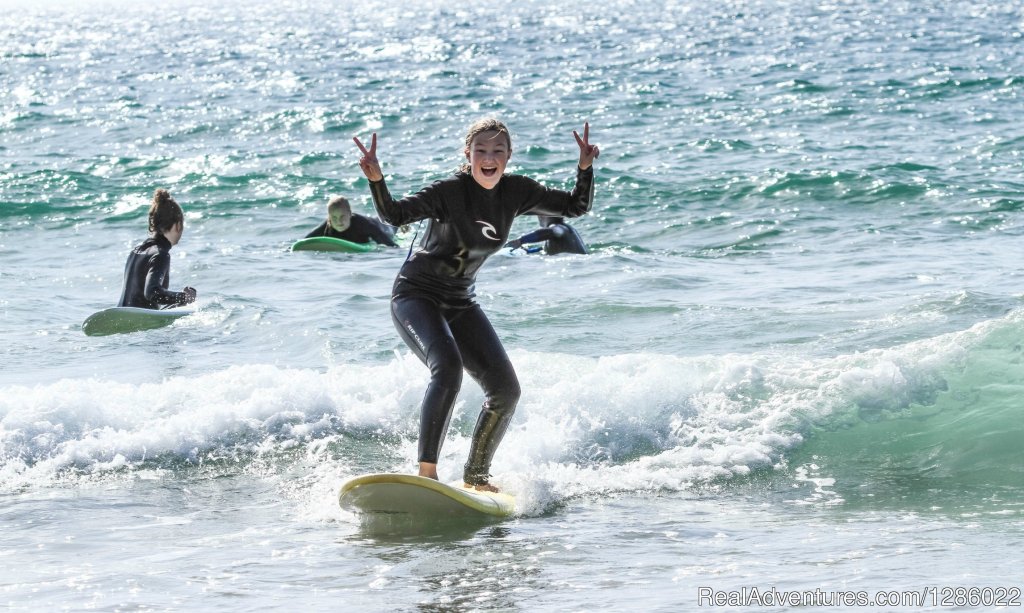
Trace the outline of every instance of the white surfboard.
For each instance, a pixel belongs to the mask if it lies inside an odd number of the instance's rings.
[[[186,308],[165,309],[159,310],[134,307],[112,307],[90,315],[83,323],[82,327],[85,334],[91,336],[100,336],[141,331],[163,327],[169,325],[180,318],[195,313],[194,309]]]
[[[400,516],[412,518],[499,518],[511,516],[515,510],[515,501],[513,497],[503,493],[485,492],[466,488],[460,483],[448,485],[428,478],[404,474],[380,473],[360,476],[352,479],[342,485],[339,495],[339,502],[342,508],[355,513]]]

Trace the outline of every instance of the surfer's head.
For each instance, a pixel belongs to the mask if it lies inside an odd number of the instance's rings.
[[[149,212],[149,232],[156,234],[162,234],[173,246],[179,241],[184,228],[184,216],[180,205],[174,200],[166,189],[156,189]]]
[[[551,225],[560,224],[564,223],[564,218],[557,216],[538,216],[539,225],[542,227],[547,227]]]
[[[512,153],[512,147],[510,134],[505,124],[494,118],[487,118],[476,121],[469,129],[466,136],[464,153],[468,163],[463,165],[462,170],[471,174],[478,184],[487,189],[495,188],[502,176]]]
[[[351,223],[351,208],[349,203],[345,197],[338,196],[331,199],[328,204],[328,218],[331,228],[338,232],[343,232],[348,229]]]

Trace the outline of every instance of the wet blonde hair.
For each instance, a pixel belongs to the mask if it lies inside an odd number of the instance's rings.
[[[351,214],[351,207],[349,202],[344,196],[336,196],[329,201],[328,206],[328,212],[330,213],[336,210],[341,209],[345,211],[346,213]]]
[[[183,212],[179,204],[174,200],[166,189],[157,189],[154,193],[152,203],[149,210],[149,232],[162,234],[167,230],[179,224],[183,224],[184,220]]]
[[[512,150],[512,145],[510,133],[506,125],[495,117],[487,117],[478,120],[471,125],[466,134],[464,153],[468,153],[474,138],[478,135],[485,132],[494,131],[505,135],[510,154]],[[461,171],[467,173],[471,171],[471,166],[467,163],[463,163],[460,168]]]

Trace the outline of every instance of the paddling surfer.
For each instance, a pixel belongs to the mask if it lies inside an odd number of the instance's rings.
[[[322,237],[330,237],[344,240],[354,243],[365,244],[372,241],[385,246],[397,247],[398,245],[394,240],[394,229],[376,220],[357,214],[352,213],[350,204],[346,198],[339,196],[331,199],[328,204],[328,219],[315,229],[305,236],[305,238]]]
[[[587,248],[577,230],[564,222],[564,218],[555,216],[540,216],[539,221],[541,228],[532,232],[523,235],[506,243],[505,247],[513,249],[521,248],[531,253],[539,251],[540,247],[528,248],[523,245],[544,242],[543,252],[549,255],[565,253],[574,254],[588,254]]]

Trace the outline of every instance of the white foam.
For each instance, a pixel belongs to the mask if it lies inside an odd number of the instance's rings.
[[[941,371],[1002,322],[888,349],[819,359],[775,353],[694,357],[636,354],[595,358],[519,351],[511,353],[525,393],[492,468],[494,482],[519,498],[521,511],[534,515],[570,497],[639,490],[684,489],[695,483],[744,475],[782,462],[786,451],[801,442],[808,427],[823,420],[858,419],[864,411],[901,411],[921,388],[942,386]],[[102,475],[113,471],[150,470],[146,460],[160,455],[192,463],[223,456],[259,459],[299,449],[309,472],[302,486],[319,500],[357,470],[330,453],[330,444],[369,430],[386,434],[365,444],[394,447],[379,456],[406,458],[397,465],[373,467],[378,471],[414,470],[420,401],[427,382],[427,371],[415,358],[403,353],[385,364],[342,364],[324,372],[259,365],[237,366],[205,375],[138,384],[92,379],[69,379],[45,386],[0,388],[0,489],[38,486],[61,476],[68,468],[78,475]],[[470,431],[483,398],[480,389],[467,379],[442,451],[439,474],[444,481],[458,480],[470,443]]]

